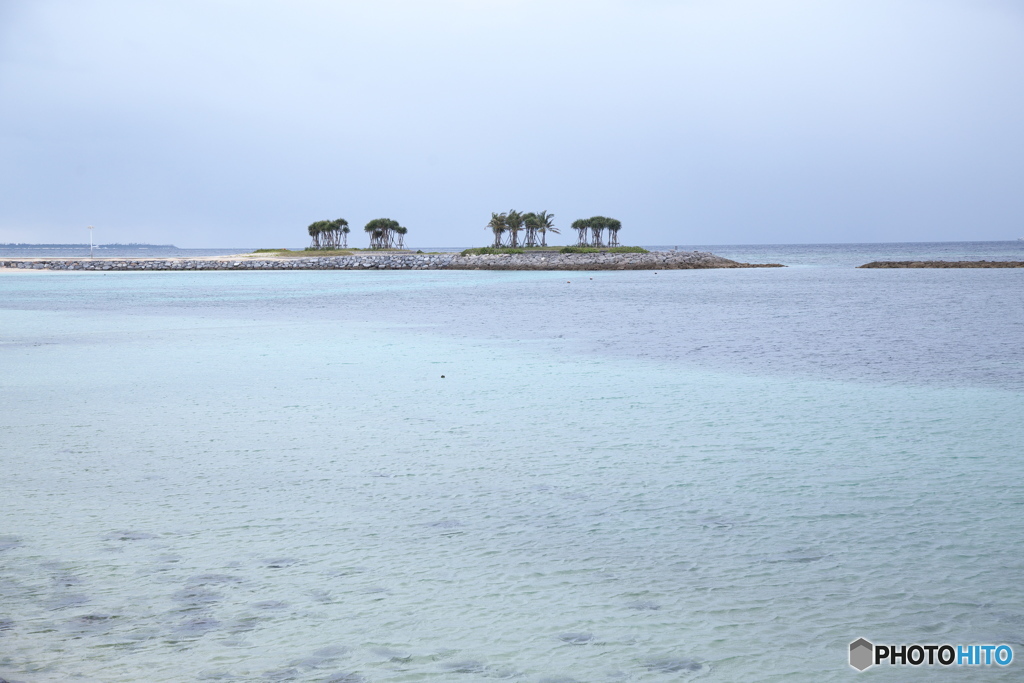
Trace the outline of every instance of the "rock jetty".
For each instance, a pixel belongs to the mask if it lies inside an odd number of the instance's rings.
[[[1024,262],[1018,261],[992,261],[982,260],[980,261],[877,261],[859,266],[859,268],[1019,268],[1024,267]]]
[[[371,253],[342,256],[280,257],[276,258],[241,256],[232,258],[100,259],[0,259],[0,267],[42,270],[100,271],[289,270],[601,270],[654,270],[770,267],[783,267],[779,264],[748,264],[725,259],[706,252],[661,251],[645,253],[598,253],[588,254],[549,252],[489,255]]]
[[[749,264],[726,259],[707,252],[654,251],[646,253],[578,253],[540,252],[517,254],[456,256],[447,267],[448,269],[527,270],[651,270],[772,267],[784,267],[780,264]]]

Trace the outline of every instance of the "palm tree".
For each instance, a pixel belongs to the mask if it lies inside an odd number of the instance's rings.
[[[322,224],[321,232],[322,236],[321,244],[321,248],[326,249],[334,249],[337,245],[337,228],[334,223],[334,221],[327,220],[319,222]]]
[[[387,243],[387,233],[391,220],[386,218],[377,218],[369,221],[364,227],[364,231],[370,235],[370,249],[384,249]]]
[[[618,233],[621,228],[621,221],[610,217],[607,221],[607,227],[609,231],[609,246],[619,246]]]
[[[336,247],[338,244],[337,235],[340,235],[340,244],[341,248],[347,248],[347,237],[350,232],[348,221],[342,217],[333,221],[336,233],[336,241],[335,239]]]
[[[534,214],[537,228],[541,235],[541,246],[546,247],[546,235],[549,231],[556,234],[559,234],[558,229],[554,227],[553,220],[555,214],[550,214],[546,211],[541,211],[540,213]]]
[[[371,239],[370,244],[370,249],[389,249],[394,247],[394,237],[396,234],[403,235],[408,231],[396,221],[388,218],[377,218],[368,222],[364,228],[364,232],[368,233]]]
[[[525,228],[525,234],[524,247],[537,247],[536,238],[539,227],[536,214],[532,212],[528,212],[522,216]]]
[[[315,222],[309,226],[308,231],[313,238],[312,249],[325,249],[332,248],[336,243],[336,238],[335,233],[336,229],[334,221],[326,220],[321,220]]]
[[[308,226],[308,233],[312,239],[310,249],[321,249],[321,227],[322,221],[317,221]]]
[[[589,219],[577,219],[571,224],[571,228],[577,231],[578,235],[578,246],[586,246],[586,231],[590,228]]]
[[[310,249],[316,250],[337,248],[341,245],[347,246],[347,235],[350,231],[347,220],[340,218],[335,220],[320,220],[309,225],[307,230],[312,239]]]
[[[522,229],[524,221],[522,214],[514,210],[510,210],[507,215],[506,220],[506,225],[510,235],[510,246],[514,248],[518,247],[518,232]]]
[[[608,219],[602,216],[595,216],[590,218],[588,222],[591,230],[591,245],[595,247],[599,247],[603,246],[602,237],[602,230],[606,227]]]
[[[500,248],[502,244],[503,233],[507,230],[507,223],[506,225],[507,214],[503,213],[500,214],[492,212],[492,217],[486,227],[490,228],[492,230],[494,237],[494,248]]]
[[[404,236],[408,233],[407,228],[402,226],[398,226],[394,228],[394,232],[398,234],[397,245],[397,249],[404,249]]]

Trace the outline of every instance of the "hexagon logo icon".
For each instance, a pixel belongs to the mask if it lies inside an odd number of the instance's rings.
[[[862,637],[850,644],[849,663],[851,666],[859,671],[863,671],[873,665],[873,644]]]

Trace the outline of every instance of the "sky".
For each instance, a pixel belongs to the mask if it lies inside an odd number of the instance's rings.
[[[368,241],[360,228],[373,217],[391,217],[407,227],[410,246],[483,246],[491,211],[550,211],[568,244],[571,220],[598,214],[619,218],[623,244],[734,244],[986,240],[1024,238],[1024,4],[1016,0],[378,0],[361,2],[218,0],[158,2],[83,0],[0,0],[0,242],[87,242],[90,224],[99,243],[140,242],[210,248],[306,246],[309,222],[344,217],[353,225],[353,245]]]

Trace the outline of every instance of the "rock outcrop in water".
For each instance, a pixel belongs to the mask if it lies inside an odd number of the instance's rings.
[[[0,267],[43,270],[134,271],[226,270],[543,270],[658,270],[727,268],[784,267],[779,264],[752,264],[736,262],[707,252],[681,252],[663,251],[644,253],[568,253],[550,252],[489,255],[371,253],[346,256],[267,258],[240,257],[234,258],[162,259],[23,259],[0,261]]]
[[[979,261],[877,261],[859,266],[859,268],[1017,268],[1024,267],[1024,261],[993,261],[981,260]]]

